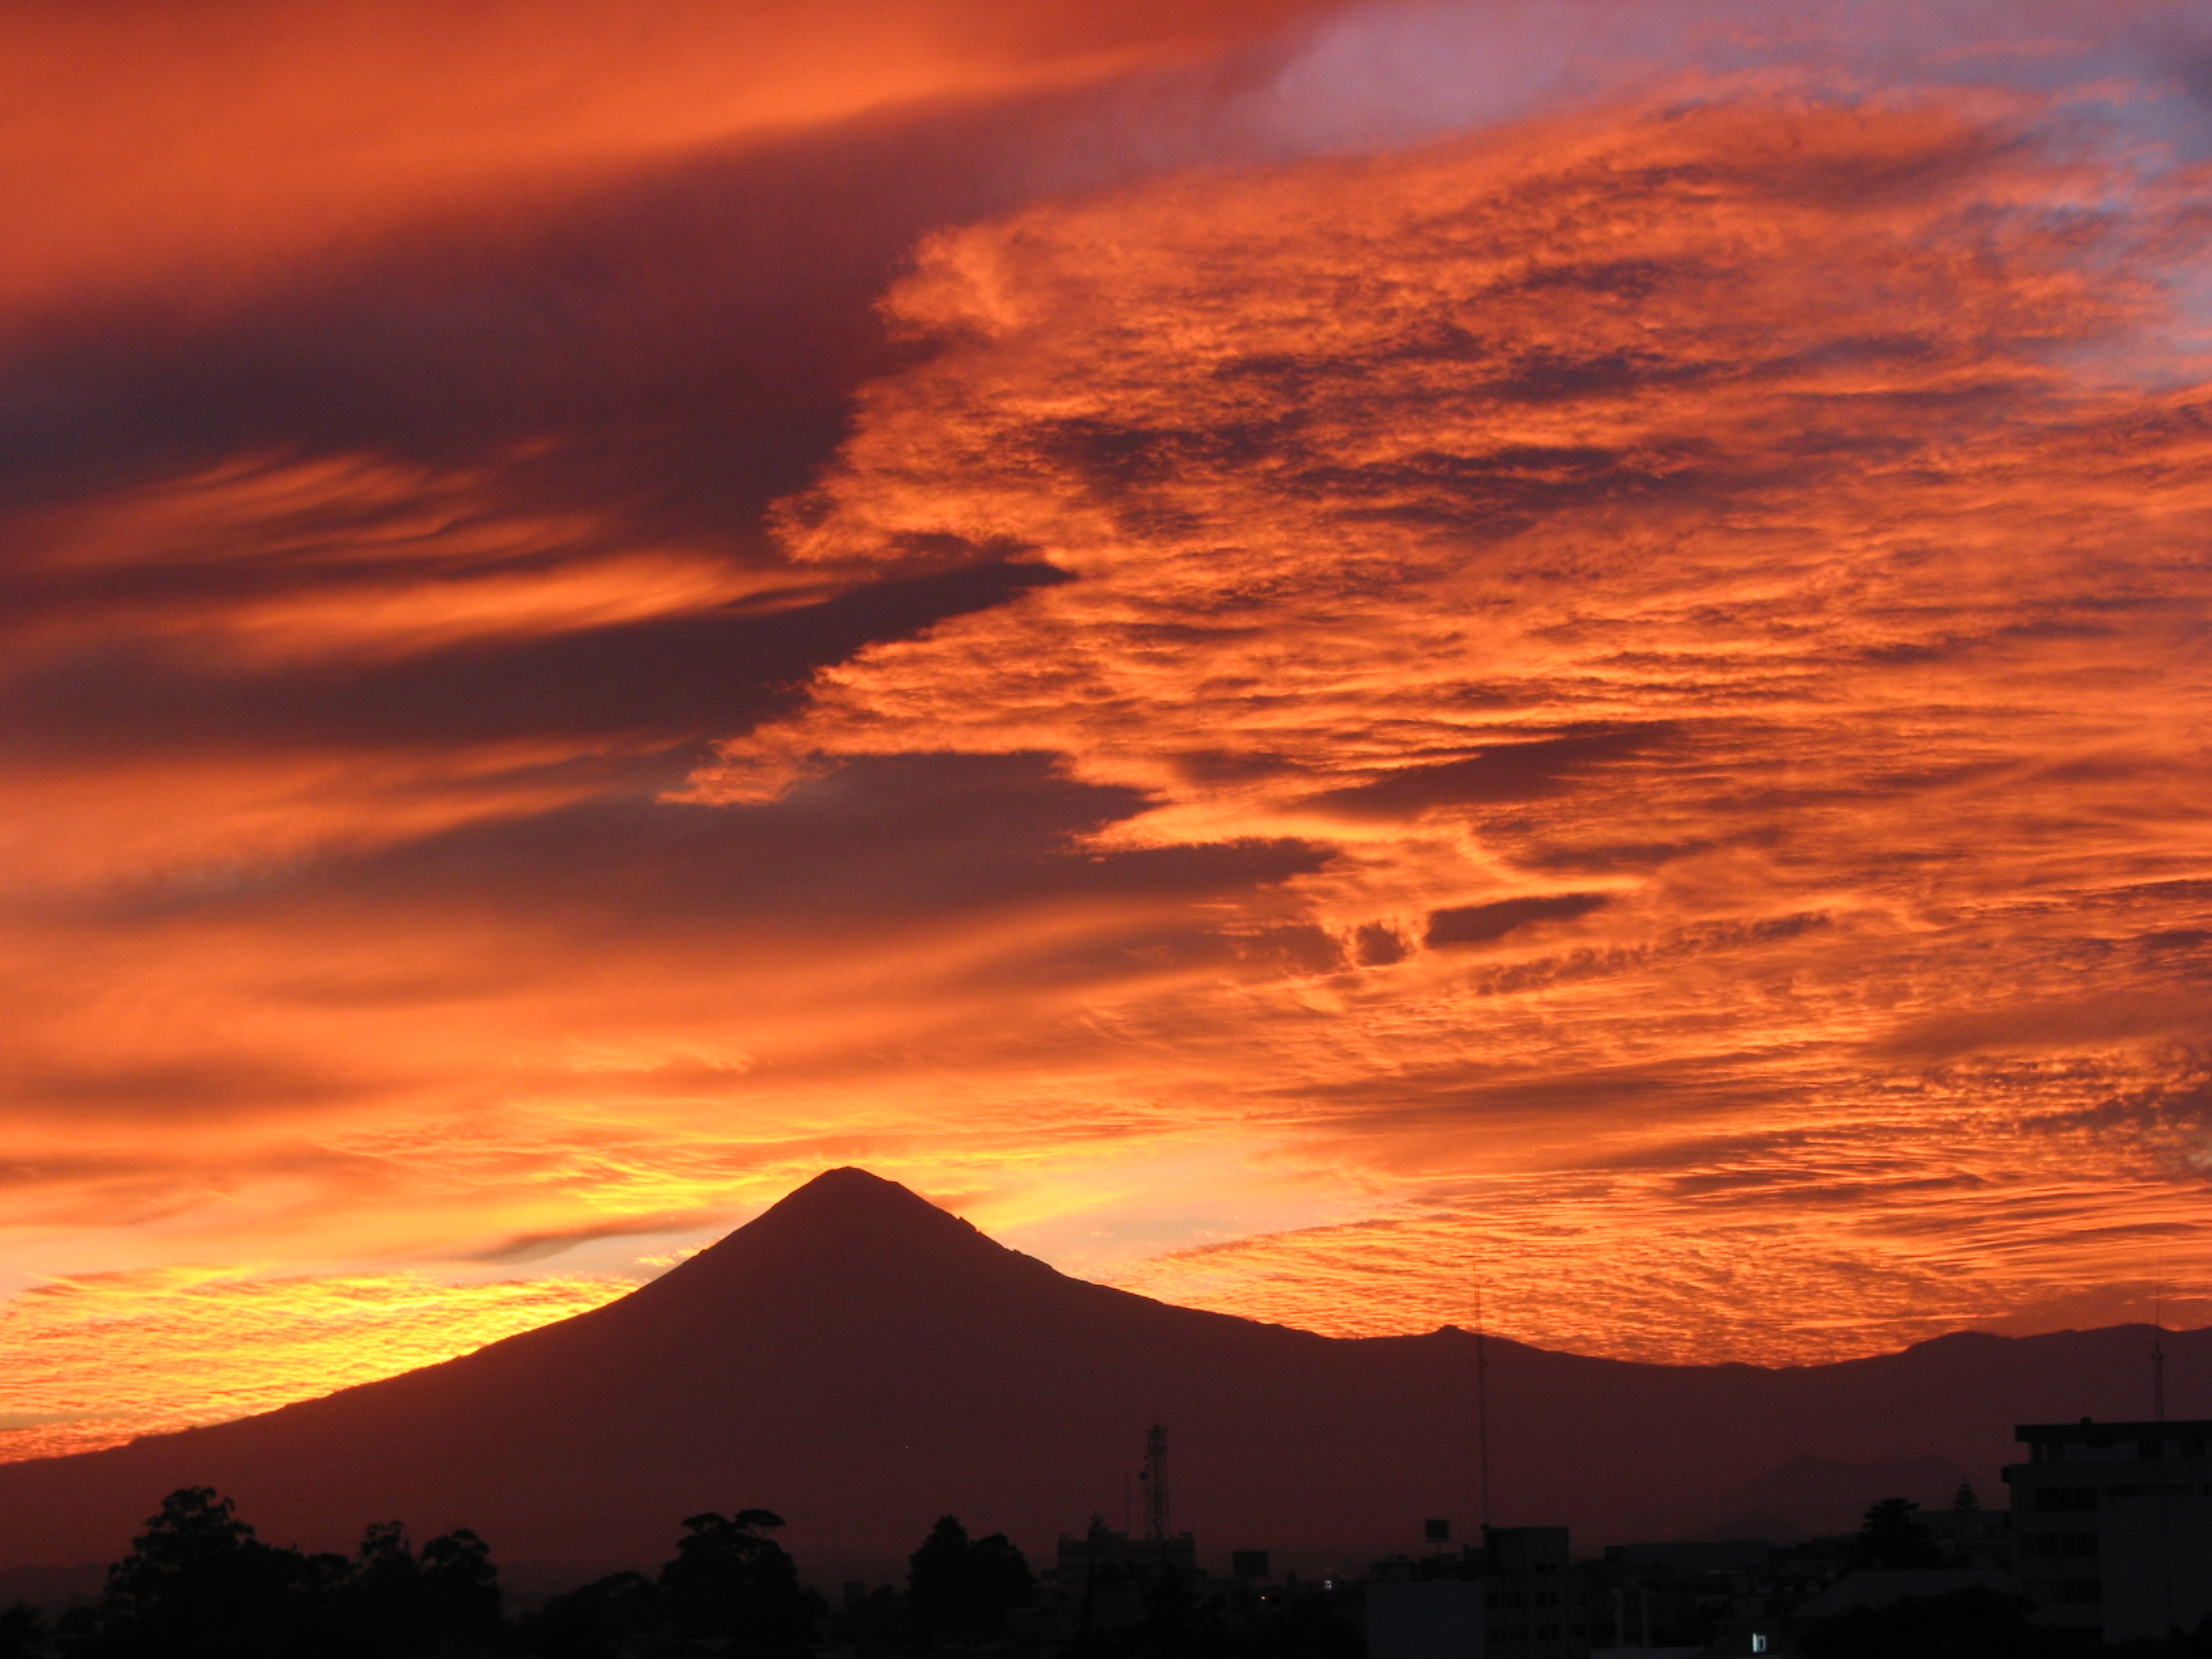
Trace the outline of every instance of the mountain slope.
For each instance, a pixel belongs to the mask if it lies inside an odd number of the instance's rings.
[[[181,1484],[217,1485],[274,1540],[348,1545],[366,1520],[404,1517],[419,1533],[468,1524],[507,1561],[658,1560],[684,1514],[758,1504],[789,1516],[793,1548],[870,1555],[901,1553],[945,1511],[1037,1549],[1100,1510],[1115,1520],[1148,1422],[1171,1424],[1176,1519],[1209,1546],[1366,1547],[1406,1543],[1425,1515],[1474,1520],[1474,1339],[1453,1329],[1412,1338],[1342,1340],[1180,1308],[1081,1281],[1001,1246],[896,1185],[850,1168],[823,1175],[719,1243],[620,1301],[449,1362],[227,1425],[149,1438],[111,1451],[0,1467],[0,1568],[113,1557],[162,1493]],[[1570,1522],[1586,1541],[1670,1534],[1719,1518],[1714,1506],[1794,1456],[1862,1460],[1944,1456],[1991,1481],[2017,1420],[2139,1414],[2149,1333],[2125,1328],[2018,1340],[1960,1334],[1879,1358],[1809,1368],[1653,1367],[1489,1344],[1496,1518],[1502,1523]],[[2204,1410],[2187,1391],[2212,1369],[2212,1332],[2168,1338],[2177,1412]]]

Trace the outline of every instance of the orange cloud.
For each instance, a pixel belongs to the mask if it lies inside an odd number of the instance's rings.
[[[284,0],[130,4],[101,12],[30,0],[10,7],[11,53],[0,86],[11,136],[0,183],[12,232],[0,271],[0,309],[172,279],[224,287],[243,273],[361,237],[404,215],[465,205],[479,213],[675,151],[849,117],[882,104],[1066,84],[1200,52],[1297,13],[1290,0],[1220,0],[1205,6],[1086,8],[1040,0],[1015,6],[876,0],[766,0],[741,8],[670,0],[613,15],[592,5],[493,3],[461,10],[415,0],[357,0],[309,8]]]
[[[206,237],[243,265],[350,225],[363,243],[211,304],[31,343],[92,415],[57,399],[11,510],[0,698],[0,967],[7,1317],[48,1345],[15,1455],[309,1393],[589,1305],[828,1163],[867,1162],[1083,1271],[1179,1298],[1341,1331],[1463,1323],[1478,1272],[1501,1330],[1596,1352],[1774,1359],[1860,1352],[1960,1323],[2032,1325],[2127,1306],[2117,1284],[2203,1265],[2205,832],[2207,421],[2188,311],[2204,179],[2023,93],[1823,94],[1767,71],[1397,153],[1165,174],[1075,200],[954,184],[1038,124],[969,108],[571,191],[573,166],[901,98],[1043,81],[1196,48],[1165,13],[1100,36],[1071,11],[973,40],[965,12],[917,10],[833,88],[680,96],[777,14],[669,11],[571,128],[543,112],[606,20],[558,25],[478,84],[440,67],[408,81],[447,138],[328,135],[329,219],[233,233],[302,186],[284,170],[206,186]],[[514,166],[559,185],[482,232],[366,231]],[[317,78],[288,59],[208,155],[292,133]],[[59,219],[26,242],[30,287],[114,270]],[[374,12],[370,61],[413,62],[404,10]],[[883,305],[889,349],[861,313],[916,232],[938,224]],[[280,32],[214,68],[335,51]]]
[[[797,554],[849,560],[935,534],[1041,553],[1079,579],[827,670],[804,713],[730,745],[703,798],[756,799],[845,756],[909,749],[1053,751],[1088,782],[1146,791],[1149,809],[1101,836],[1115,848],[1270,833],[1325,839],[1342,855],[1293,885],[1341,954],[1271,1005],[1156,1004],[1132,1074],[1409,1193],[1447,1193],[1470,1165],[1529,1187],[1549,1227],[1578,1190],[1616,1191],[1587,1161],[1728,1136],[1754,1164],[1813,1133],[1876,1165],[1849,1188],[1878,1241],[1889,1206],[1878,1145],[1971,1169],[1977,1138],[2038,1137],[2121,1097],[2164,1101],[2176,1138],[2156,1154],[2123,1133],[2103,1154],[2190,1185],[2200,1060],[2174,1011],[2194,993],[2205,685],[2184,642],[2204,618],[2205,440],[2197,390],[2140,387],[2116,369],[2161,316],[2153,268],[2130,260],[2180,233],[2152,193],[2045,157],[2009,112],[1939,99],[1852,106],[1762,96],[1424,151],[1151,189],[943,238],[891,308],[937,349],[925,367],[873,388],[840,467],[784,517]],[[1837,1335],[1791,1314],[1762,1351],[1827,1352],[2045,1295],[2029,1251],[1920,1266],[1974,1293],[1887,1292],[1906,1246],[1842,1251],[1791,1183],[1749,1183],[1773,1213],[1731,1300],[1693,1292],[1712,1206],[1570,1230],[1592,1272],[1647,1255],[1689,1276],[1615,1324],[1587,1309],[1530,1327],[1559,1341],[1663,1354],[1749,1350],[1696,1309],[1827,1305]],[[1319,1266],[1283,1299],[1224,1281],[1257,1245],[1145,1278],[1291,1318],[1338,1306]],[[2125,1017],[2000,1014],[2061,998],[2092,962],[2126,978]],[[2017,1200],[2008,1181],[1944,1180],[1962,1239]],[[2052,1263],[2071,1230],[2108,1237],[2105,1206],[2078,1189],[2047,1219]],[[1400,1327],[1451,1302],[1449,1270],[1407,1276]],[[1357,1228],[1296,1246],[1366,1281]],[[1514,1274],[1565,1270],[1517,1241]],[[1945,1042],[1947,1072],[1914,1063]]]

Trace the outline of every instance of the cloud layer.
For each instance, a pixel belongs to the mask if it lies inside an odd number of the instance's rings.
[[[2037,129],[2033,106],[1972,96],[1850,100],[1756,86],[1418,152],[1157,188],[943,238],[891,304],[938,350],[927,366],[872,387],[840,466],[783,519],[800,556],[849,560],[930,534],[1025,548],[1079,578],[827,670],[806,711],[730,745],[704,792],[747,799],[839,756],[910,748],[1051,750],[1088,782],[1147,790],[1154,803],[1102,845],[1275,833],[1327,842],[1340,856],[1293,886],[1339,959],[1230,1020],[1202,995],[1150,1004],[1151,1091],[1177,1078],[1191,1118],[1267,1126],[1302,1155],[1470,1213],[1422,1276],[1357,1229],[1191,1258],[1192,1281],[1234,1307],[1390,1306],[1393,1326],[1460,1293],[1471,1259],[1531,1298],[1570,1261],[1494,1229],[1503,1180],[1545,1231],[1566,1232],[1614,1314],[1551,1315],[1547,1336],[1656,1354],[1839,1351],[2077,1291],[2073,1236],[2159,1235],[2134,1177],[2194,1179],[2202,910],[2206,408],[2175,348],[2158,271],[2198,234],[2186,180],[2100,166]],[[1999,1222],[2058,1178],[2039,1252]],[[1824,1310],[1781,1337],[1744,1311],[1784,1298]],[[1396,1296],[1333,1297],[1343,1271],[1395,1279]],[[2108,1161],[2086,1190],[2066,1177],[2088,1134]],[[1624,1257],[1650,1260],[1633,1295],[1609,1281]],[[1954,1237],[1930,1250],[1929,1191]]]
[[[1346,1332],[1466,1322],[1472,1283],[1514,1336],[1637,1357],[1788,1359],[1865,1351],[1963,1324],[2032,1329],[2135,1313],[2152,1278],[2202,1283],[2211,874],[2205,866],[2212,430],[2201,285],[2209,136],[2185,20],[2158,7],[2009,9],[1748,11],[1625,4],[1292,8],[850,7],[829,13],[661,8],[617,42],[598,15],[485,12],[471,78],[425,59],[406,5],[191,33],[201,171],[158,145],[186,84],[163,82],[107,153],[41,103],[87,193],[33,212],[0,293],[10,376],[0,423],[0,964],[1,1283],[17,1351],[0,1455],[27,1455],[312,1393],[592,1305],[828,1162],[867,1162],[1067,1266],[1174,1298]],[[364,108],[366,53],[427,112],[410,136]],[[882,51],[837,76],[783,76],[856,28]],[[86,49],[60,11],[42,36],[55,77]],[[128,247],[93,235],[120,211],[147,215]]]

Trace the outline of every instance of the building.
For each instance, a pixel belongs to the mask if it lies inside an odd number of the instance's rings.
[[[1570,1571],[1569,1530],[1563,1528],[1485,1528],[1481,1581],[1484,1592],[1485,1653],[1489,1659],[1583,1659],[1591,1650],[1587,1594],[1579,1577]]]
[[[1571,1565],[1567,1528],[1484,1528],[1484,1544],[1451,1554],[1440,1548],[1449,1538],[1431,1527],[1427,1538],[1433,1553],[1375,1563],[1365,1587],[1371,1659],[1586,1659],[1592,1648],[1587,1588]]]
[[[1779,1653],[1782,1614],[1814,1590],[1801,1571],[1777,1571],[1775,1548],[1764,1539],[1634,1542],[1608,1546],[1602,1560],[1582,1564],[1576,1572],[1585,1590],[1591,1638],[1598,1650],[1643,1654],[1672,1653],[1720,1655]]]
[[[1161,1538],[1133,1537],[1110,1529],[1102,1519],[1094,1518],[1084,1535],[1061,1534],[1057,1540],[1055,1567],[1060,1584],[1073,1587],[1100,1578],[1152,1578],[1168,1571],[1187,1577],[1197,1572],[1197,1552],[1194,1534],[1187,1532]]]
[[[1050,1647],[1088,1635],[1156,1624],[1170,1627],[1197,1617],[1225,1594],[1229,1585],[1198,1569],[1195,1537],[1187,1532],[1164,1538],[1131,1537],[1095,1517],[1083,1535],[1060,1534],[1053,1566],[1044,1573],[1040,1596],[1009,1620],[1009,1634],[1021,1641]]]
[[[1372,1579],[1367,1586],[1365,1610],[1368,1659],[1482,1659],[1486,1653],[1484,1585],[1480,1579],[1441,1578]]]
[[[2020,1425],[2014,1435],[2029,1447],[2029,1461],[2007,1466],[2017,1576],[2046,1620],[2113,1641],[2192,1630],[2212,1611],[2212,1420],[2098,1423],[2085,1418],[2075,1423]]]

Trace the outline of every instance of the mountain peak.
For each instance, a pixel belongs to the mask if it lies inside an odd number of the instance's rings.
[[[774,1280],[794,1294],[839,1295],[864,1283],[933,1278],[941,1283],[1017,1263],[1042,1269],[900,1184],[853,1165],[827,1170],[795,1189],[754,1219],[644,1288],[646,1302],[720,1294],[730,1283]]]
[[[828,1229],[843,1232],[921,1229],[944,1236],[967,1235],[982,1238],[977,1230],[901,1184],[855,1165],[828,1169],[791,1192],[729,1238],[761,1232],[784,1235],[795,1229],[814,1235]]]
[[[906,1187],[854,1164],[827,1169],[786,1195],[770,1210],[780,1210],[791,1206],[833,1203],[841,1205],[870,1205],[879,1204],[937,1209]]]

